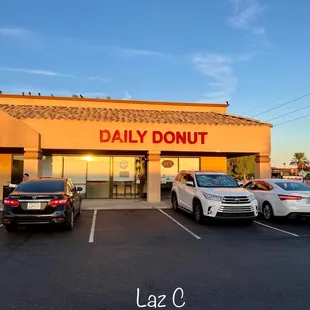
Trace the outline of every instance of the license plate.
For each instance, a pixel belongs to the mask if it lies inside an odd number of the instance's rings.
[[[37,210],[41,209],[41,203],[28,203],[27,205],[27,209],[32,210]]]

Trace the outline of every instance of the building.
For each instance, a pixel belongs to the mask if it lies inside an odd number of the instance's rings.
[[[155,102],[124,100],[98,99],[8,95],[1,94],[0,102],[0,199],[2,195],[2,186],[9,182],[20,183],[23,172],[27,172],[32,176],[67,176],[72,178],[75,183],[83,188],[83,195],[87,198],[146,197],[149,202],[159,202],[165,190],[169,192],[171,182],[180,169],[199,169],[226,172],[226,158],[250,155],[256,155],[255,177],[270,177],[271,125],[253,119],[227,114],[228,104],[210,104]]]
[[[272,167],[271,169],[271,173],[273,178],[281,178],[285,176],[297,176],[299,171],[299,169],[297,168],[280,168]]]

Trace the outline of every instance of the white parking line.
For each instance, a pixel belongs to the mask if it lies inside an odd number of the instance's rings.
[[[284,233],[297,237],[299,237],[299,235],[283,230],[267,225],[257,221],[254,221],[254,223],[258,224],[265,227],[278,231]]]
[[[94,242],[94,237],[95,227],[96,221],[97,209],[95,209],[93,215],[92,224],[89,238],[89,242],[92,242],[90,243]]]
[[[172,217],[162,210],[160,209],[158,209],[160,212],[169,218],[178,225],[194,237],[199,240],[202,238],[200,237],[188,229]]]

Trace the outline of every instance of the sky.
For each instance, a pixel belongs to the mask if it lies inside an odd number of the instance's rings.
[[[2,2],[0,25],[0,90],[4,93],[19,94],[23,91],[47,95],[70,96],[81,93],[84,97],[109,97],[119,99],[213,103],[230,103],[228,112],[273,123],[271,164],[281,168],[285,162],[288,167],[294,152],[305,152],[310,160],[310,149],[308,125],[310,118],[310,65],[309,56],[310,2],[306,0],[291,1],[275,0],[194,0],[90,0],[86,1],[60,0],[47,1],[37,0],[11,0]]]

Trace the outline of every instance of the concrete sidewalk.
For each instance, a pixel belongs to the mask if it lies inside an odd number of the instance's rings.
[[[95,210],[93,209],[102,210],[122,210],[127,209],[125,210],[136,209],[171,209],[170,200],[164,200],[159,203],[148,203],[147,201],[140,199],[84,199],[82,205],[82,210]]]
[[[163,200],[159,203],[149,203],[142,199],[83,199],[82,206],[82,210],[124,210],[124,209],[128,210],[133,209],[131,210],[138,209],[170,209],[171,207],[170,200],[168,199]],[[3,211],[3,206],[0,202],[0,210]]]

